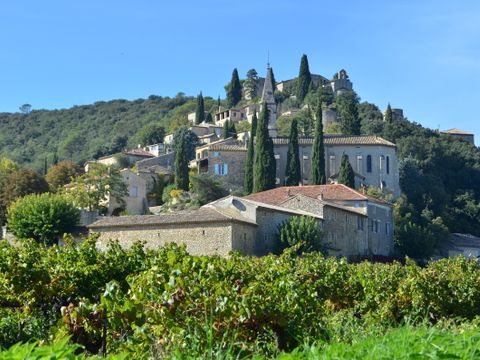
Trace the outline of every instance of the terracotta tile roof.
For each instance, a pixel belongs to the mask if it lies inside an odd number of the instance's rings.
[[[347,145],[380,145],[392,147],[396,147],[395,144],[377,136],[363,135],[345,135],[329,134],[325,134],[324,139],[324,143],[326,146]],[[275,145],[288,145],[288,137],[277,137],[272,139]],[[299,137],[299,145],[313,145],[313,137]]]
[[[122,153],[126,155],[140,156],[143,157],[155,157],[154,155],[149,152],[144,150],[140,148],[134,148],[136,149],[124,150]]]
[[[327,185],[311,185],[301,186],[281,187],[249,195],[245,197],[248,200],[252,200],[258,202],[262,202],[267,204],[278,205],[290,198],[298,194],[314,198],[319,198],[322,194],[324,200],[341,201],[370,200],[387,204],[386,202],[365,195],[342,184],[331,184]]]
[[[247,149],[245,145],[224,145],[220,144],[218,145],[214,145],[209,148],[209,150],[220,151],[247,151]]]
[[[440,132],[444,134],[448,134],[469,135],[473,135],[473,133],[468,132],[461,130],[457,128],[452,128],[454,129],[444,130]]]
[[[195,210],[170,213],[158,215],[142,215],[113,217],[104,217],[87,226],[91,229],[109,227],[121,227],[144,226],[166,225],[175,224],[188,224],[212,222],[237,221],[245,222],[254,225],[256,224],[246,219],[240,219],[237,217],[232,217],[210,208],[202,208]]]

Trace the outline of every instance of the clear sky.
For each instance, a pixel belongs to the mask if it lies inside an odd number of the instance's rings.
[[[287,0],[251,1],[205,0],[201,1],[127,0],[3,0],[0,5],[0,111],[15,112],[21,104],[30,103],[34,109],[52,109],[92,103],[99,100],[144,98],[150,95],[174,96],[178,92],[195,95],[202,91],[204,95],[224,97],[224,85],[229,81],[233,68],[237,67],[242,78],[251,67],[264,77],[268,51],[277,81],[297,76],[301,54],[308,54],[311,72],[330,77],[341,68],[345,68],[362,100],[376,103],[382,110],[389,104],[402,108],[409,119],[433,128],[447,129],[456,127],[475,133],[477,145],[480,140],[480,118],[477,110],[480,99],[480,1],[476,0],[363,0],[326,1],[322,0]]]

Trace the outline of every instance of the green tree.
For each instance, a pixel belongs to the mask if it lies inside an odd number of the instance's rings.
[[[250,99],[254,99],[258,95],[257,93],[258,75],[256,70],[254,69],[249,69],[246,75],[246,79],[244,83],[244,86],[245,96]]]
[[[355,188],[355,175],[352,167],[349,161],[348,155],[344,153],[343,153],[341,161],[341,165],[339,171],[338,182],[339,184],[343,184],[351,188]]]
[[[287,156],[286,169],[285,173],[286,181],[286,186],[298,186],[301,181],[301,170],[299,154],[298,134],[297,121],[294,119],[292,122],[291,126]]]
[[[288,220],[284,221],[281,225],[278,233],[279,245],[281,251],[289,247],[297,245],[297,253],[299,254],[307,252],[318,251],[326,255],[328,252],[328,245],[323,240],[323,232],[318,222],[314,217],[308,216],[293,216]]]
[[[201,91],[200,93],[197,97],[197,102],[195,116],[195,123],[198,124],[203,123],[201,122],[205,121],[205,110],[204,99]]]
[[[188,152],[188,146],[187,144],[188,138],[184,132],[185,135],[179,138],[176,144],[175,159],[175,187],[182,190],[187,191],[189,190],[189,170],[188,165],[189,161]]]
[[[394,122],[393,121],[393,114],[392,109],[389,103],[385,112],[385,122],[390,123]]]
[[[9,207],[7,215],[8,226],[10,231],[17,237],[25,239],[31,238],[38,242],[50,245],[57,243],[59,236],[72,231],[79,221],[79,212],[72,202],[62,195],[45,193],[46,194],[31,194],[17,200]]]
[[[165,128],[157,123],[150,123],[141,128],[134,137],[137,143],[143,146],[151,145],[156,144],[163,143],[165,134]],[[121,151],[124,148],[116,146],[115,152]],[[124,147],[127,144],[125,143]],[[115,149],[110,149],[113,150]]]
[[[250,137],[248,144],[247,153],[245,162],[244,185],[244,193],[249,194],[253,191],[253,174],[254,160],[255,142],[254,140],[257,127],[257,120],[256,111],[255,111],[252,118]]]
[[[272,89],[275,95],[276,86],[276,82],[274,74],[273,69],[274,68],[270,67],[269,66],[268,71],[270,74]]]
[[[172,143],[172,147],[174,152],[178,151],[177,150],[177,144],[179,144],[181,139],[186,138],[186,149],[187,157],[189,161],[195,158],[195,154],[196,148],[199,143],[199,139],[195,133],[185,126],[180,126],[174,133]]]
[[[228,192],[223,186],[219,179],[215,177],[202,174],[193,176],[190,179],[192,185],[192,189],[193,197],[196,203],[201,206],[228,195]]]
[[[76,177],[83,173],[83,169],[76,164],[70,161],[66,160],[59,163],[53,166],[49,169],[45,178],[49,186],[50,190],[55,191],[61,189],[65,185],[71,182]]]
[[[81,150],[82,147],[84,146],[85,140],[81,134],[77,131],[74,131],[69,133],[66,139],[61,143],[60,148],[61,151],[64,157],[70,160],[72,160],[75,153]]]
[[[38,194],[46,192],[49,190],[48,184],[43,177],[33,170],[20,168],[20,169],[12,171],[8,171],[6,175],[3,178],[0,190],[0,222],[4,223],[5,219],[6,211],[9,205],[18,198],[34,193]]]
[[[232,77],[230,82],[226,87],[227,99],[227,103],[229,107],[234,107],[241,100],[242,96],[242,87],[239,78],[237,69],[235,68],[232,73]]]
[[[325,152],[324,141],[323,128],[322,107],[322,103],[320,98],[316,110],[316,119],[315,124],[314,139],[312,151],[311,168],[311,177],[312,175],[311,183],[317,185],[326,184],[325,161]]]
[[[110,197],[114,197],[119,204],[124,206],[124,199],[128,194],[128,190],[118,169],[99,163],[89,164],[89,171],[83,175],[79,176],[66,186],[65,195],[69,197],[77,207],[87,209],[90,211],[98,210],[103,211],[107,210],[105,206]]]
[[[210,112],[208,113],[207,114],[205,118],[205,122],[208,123],[213,123],[213,118],[211,113]]]
[[[309,68],[308,60],[307,55],[303,54],[301,60],[298,79],[297,80],[296,96],[298,101],[302,102],[307,94],[310,86],[311,80],[311,76]]]
[[[340,94],[336,97],[335,102],[337,107],[337,111],[341,119],[342,129],[344,134],[353,135],[360,135],[361,125],[357,107],[359,101],[356,93],[352,91],[348,91]]]
[[[268,128],[269,111],[265,102],[262,107],[263,108],[261,113],[257,128],[255,150],[254,173],[254,179],[253,192],[258,192],[274,188],[275,187],[276,173],[276,169],[273,148],[273,142],[269,135]]]

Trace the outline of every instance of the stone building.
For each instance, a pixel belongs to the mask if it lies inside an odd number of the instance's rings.
[[[123,198],[123,203],[119,201],[114,197],[109,197],[108,202],[108,215],[118,215],[124,211],[128,214],[132,215],[137,214],[141,215],[148,213],[147,192],[147,184],[146,180],[129,169],[124,169],[120,171],[123,181],[127,188],[128,194],[127,196]]]
[[[287,208],[305,211],[316,215],[322,218],[325,235],[332,248],[330,254],[350,257],[372,255],[380,255],[387,256],[393,254],[393,231],[394,227],[393,208],[392,204],[366,195],[341,184],[334,184],[330,185],[317,185],[290,187],[282,187],[246,196],[245,199]]]
[[[367,136],[341,135],[325,134],[324,142],[325,146],[325,154],[326,174],[331,183],[335,183],[337,178],[343,153],[347,154],[353,169],[356,174],[356,189],[365,186],[375,186],[389,191],[395,196],[400,196],[398,164],[395,144],[375,136]],[[246,153],[246,143],[232,139],[227,139],[197,148],[195,166],[199,173],[221,176],[226,184],[233,188],[242,187]],[[273,137],[276,166],[276,182],[279,186],[285,183],[285,174],[288,145],[288,138],[282,137]],[[311,154],[313,142],[313,138],[299,138],[299,150],[301,166],[302,185],[309,185],[311,171]]]
[[[473,145],[475,145],[474,140],[474,134],[469,132],[468,132],[455,128],[447,130],[441,131],[440,132],[441,134],[446,135],[452,136],[466,141]]]

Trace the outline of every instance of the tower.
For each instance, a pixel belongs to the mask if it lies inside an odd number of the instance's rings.
[[[277,112],[277,108],[276,103],[274,97],[274,91],[272,81],[271,71],[270,64],[267,64],[267,74],[265,80],[261,98],[261,111],[265,103],[269,111],[269,119],[268,123],[269,135],[274,138],[277,134],[276,124]]]

